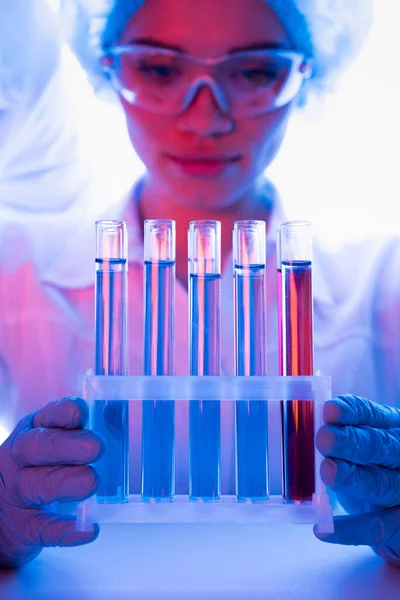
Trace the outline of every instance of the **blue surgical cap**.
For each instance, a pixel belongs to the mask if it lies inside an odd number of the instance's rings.
[[[295,48],[314,59],[315,67],[312,81],[316,86],[325,87],[356,55],[367,35],[372,24],[373,0],[264,0],[274,10],[284,27]],[[118,42],[121,34],[130,18],[143,4],[146,0],[64,0],[65,3],[79,3],[81,13],[86,13],[91,24],[92,49],[99,53],[108,46]]]

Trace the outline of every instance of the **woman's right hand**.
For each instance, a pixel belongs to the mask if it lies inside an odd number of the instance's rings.
[[[17,567],[31,560],[38,555],[44,546],[73,546],[93,542],[99,534],[99,527],[95,524],[91,532],[75,532],[75,517],[58,515],[50,511],[49,505],[56,501],[81,501],[94,494],[98,485],[96,471],[89,464],[100,458],[104,450],[102,440],[94,432],[84,429],[88,416],[87,404],[79,398],[68,397],[50,403],[38,411],[22,419],[8,438],[0,447],[0,566]]]
[[[337,397],[324,405],[324,417],[325,423],[318,432],[316,440],[318,449],[326,457],[321,463],[321,475],[323,482],[336,492],[337,498],[348,514],[334,517],[334,533],[326,534],[315,533],[323,541],[348,545],[368,545],[384,559],[400,567],[400,410],[383,404],[377,404],[359,396],[346,395]]]

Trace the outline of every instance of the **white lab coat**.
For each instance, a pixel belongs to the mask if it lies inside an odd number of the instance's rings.
[[[0,356],[3,422],[10,426],[20,417],[53,399],[77,392],[77,377],[94,364],[94,223],[84,217],[74,223],[66,237],[46,239],[45,233],[49,223],[38,223],[44,230],[37,240],[37,229],[19,225],[13,216],[0,223]],[[400,379],[398,366],[400,362],[399,324],[400,314],[400,255],[397,239],[350,247],[332,257],[315,243],[313,269],[315,343],[315,368],[332,377],[333,394],[353,393],[394,405],[399,397]],[[131,201],[107,212],[106,218],[126,218],[129,230],[129,365],[131,374],[141,374],[142,364],[143,281],[141,232],[135,204]],[[283,216],[279,200],[275,197],[275,204],[267,236],[268,374],[278,374],[277,335],[275,231]],[[233,330],[232,271],[229,265],[222,276],[222,374],[233,374]],[[188,343],[187,290],[177,282],[176,293],[176,374],[188,374]],[[177,492],[187,492],[188,447],[187,403],[178,403],[176,411],[177,441],[176,456]],[[222,428],[222,490],[232,491],[228,481],[233,481],[234,464],[233,411],[228,403],[223,403]],[[140,487],[140,440],[137,408],[131,410],[131,490],[137,492]],[[280,490],[280,457],[278,452],[271,458],[271,492]],[[273,437],[279,432],[278,413],[272,415],[270,430]]]

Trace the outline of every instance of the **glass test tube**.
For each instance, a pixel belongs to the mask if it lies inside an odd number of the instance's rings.
[[[188,234],[189,300],[190,375],[199,376],[218,376],[220,372],[220,300],[221,294],[220,221],[191,221]],[[189,496],[191,500],[207,501],[218,500],[220,496],[220,400],[213,401],[191,400],[189,411]]]
[[[280,236],[280,229],[277,230],[276,247],[277,271],[277,308],[278,330],[278,336],[279,370],[279,375],[282,376],[283,374],[282,342],[282,268],[281,259]]]
[[[257,376],[266,375],[266,299],[265,276],[266,248],[265,221],[239,221],[234,224],[233,239],[235,323],[235,373],[240,376]],[[236,492],[238,500],[250,502],[264,501],[268,499],[268,418],[266,402],[239,400],[236,405]]]
[[[128,271],[126,222],[121,221],[97,221],[96,226],[96,260],[95,303],[95,375],[126,375],[128,370],[127,315],[127,275]],[[129,493],[129,402],[125,400],[119,401],[95,401],[93,413],[93,429],[103,437],[106,445],[106,453],[96,464],[100,477],[99,489],[97,493],[97,500],[104,503],[127,502]]]
[[[174,320],[175,298],[175,222],[171,220],[154,219],[145,221],[144,230],[144,375],[173,375],[174,367]],[[144,401],[142,405],[142,501],[172,501],[175,490],[175,406],[172,400],[164,401]]]
[[[278,348],[279,371],[279,375],[283,376],[282,336],[282,269],[281,260],[280,237],[280,229],[277,230],[276,245],[277,275],[277,302]],[[285,474],[283,445],[284,435],[284,411],[285,407],[283,399],[280,403],[281,427],[282,453],[282,462],[281,467],[282,471],[282,497],[285,498],[286,494],[284,472]]]
[[[313,308],[312,285],[312,233],[311,224],[307,222],[288,222],[281,225],[280,234],[280,245],[282,272],[282,364],[283,376],[313,376]],[[288,502],[299,502],[311,500],[315,490],[314,413],[314,407],[311,401],[284,401],[283,421],[284,498]]]

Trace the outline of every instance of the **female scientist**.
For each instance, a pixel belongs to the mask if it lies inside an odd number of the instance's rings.
[[[275,266],[275,231],[285,216],[276,191],[263,175],[282,144],[290,114],[299,102],[305,102],[308,89],[323,85],[357,48],[369,25],[369,3],[345,0],[324,4],[309,0],[162,0],[98,2],[98,24],[104,24],[101,36],[103,60],[121,100],[131,141],[146,168],[145,176],[135,183],[122,206],[103,217],[125,218],[130,230],[129,267],[129,311],[132,324],[129,347],[130,373],[142,372],[142,295],[143,219],[156,218],[175,219],[177,232],[176,347],[176,374],[187,374],[187,259],[186,236],[189,220],[210,218],[222,221],[222,287],[224,298],[231,298],[231,232],[236,219],[261,219],[267,221],[268,361],[270,374],[278,374]],[[77,375],[93,364],[94,348],[93,321],[93,221],[86,222],[83,218],[73,237],[58,240],[45,264],[33,260],[30,236],[14,236],[11,222],[0,238],[0,359],[4,404],[19,417],[28,412],[0,449],[0,550],[2,563],[16,566],[35,557],[45,545],[71,545],[89,542],[99,534],[97,526],[91,533],[75,533],[73,518],[50,514],[44,506],[58,499],[84,499],[96,489],[96,472],[88,465],[102,453],[102,444],[96,435],[84,429],[87,409],[80,400],[62,396],[75,392]],[[330,542],[371,545],[386,560],[400,563],[400,533],[397,509],[400,447],[396,431],[400,418],[397,410],[371,402],[395,405],[400,388],[397,366],[400,356],[400,344],[392,332],[399,330],[400,286],[396,281],[400,258],[396,243],[389,242],[373,250],[351,248],[333,260],[317,246],[314,257],[315,334],[315,365],[332,376],[334,394],[358,394],[370,400],[344,395],[325,405],[326,426],[318,433],[318,445],[327,458],[322,467],[323,480],[337,492],[351,514],[337,519]],[[187,471],[185,412],[177,409],[177,491],[184,494]],[[228,300],[222,312],[222,373],[232,375],[232,303]],[[162,94],[162,102],[154,102],[153,84],[165,85],[171,63],[180,69],[179,94]],[[233,441],[222,433],[226,473],[234,469]],[[133,85],[128,69],[142,69],[141,85]],[[210,75],[208,58],[222,65],[220,77]],[[228,428],[234,416],[226,408],[222,415],[223,430]],[[271,87],[270,79],[278,73],[285,84]],[[134,451],[132,473],[137,473],[140,450]],[[392,279],[379,277],[384,264],[394,275]],[[139,481],[132,475],[131,491],[138,491]],[[242,92],[241,78],[255,94]],[[227,84],[223,73],[237,73]],[[272,490],[279,486],[276,473],[271,482]],[[114,60],[123,53],[125,61]]]

